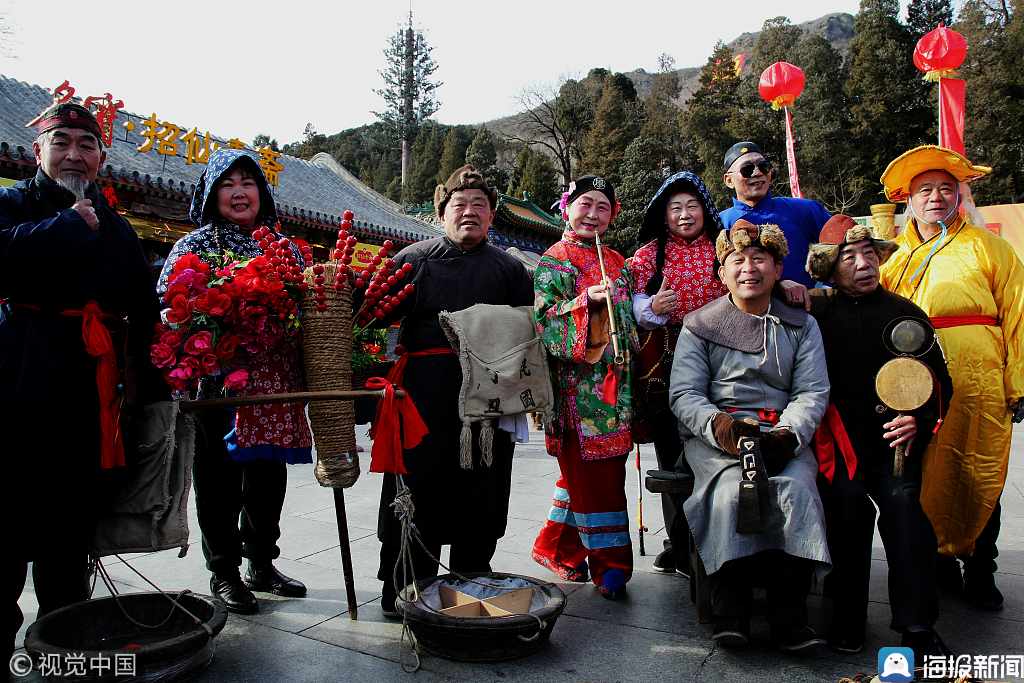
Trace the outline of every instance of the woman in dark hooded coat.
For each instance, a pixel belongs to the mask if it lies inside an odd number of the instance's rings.
[[[686,314],[724,295],[727,290],[715,276],[715,241],[723,224],[703,180],[690,172],[680,172],[667,179],[648,205],[638,236],[638,248],[631,262],[631,271],[634,281],[633,309],[641,334],[636,368],[634,440],[639,443],[654,442],[660,469],[672,471],[682,450],[677,421],[668,406],[668,385],[676,339]],[[674,495],[661,495],[668,540],[652,566],[656,572],[669,572],[686,567],[686,521],[677,511],[681,503]],[[679,548],[678,563],[673,550]]]
[[[305,585],[280,573],[271,562],[279,556],[280,519],[287,484],[286,464],[311,463],[312,440],[302,404],[279,404],[195,412],[196,433],[194,471],[197,512],[208,569],[212,572],[211,590],[232,612],[250,614],[259,610],[252,590],[292,597],[305,596]],[[229,252],[242,259],[264,254],[251,232],[260,225],[270,229],[275,240],[280,238],[274,201],[261,166],[243,150],[223,149],[213,153],[195,189],[189,216],[197,228],[175,244],[161,272],[158,290],[163,295],[177,259],[190,251],[206,261],[206,254]],[[286,338],[262,355],[243,352],[249,379],[241,395],[304,391],[298,340]],[[212,398],[220,392],[220,377],[205,376],[200,381],[199,398]],[[250,560],[244,584],[238,570],[243,556]],[[291,245],[298,263],[303,263],[300,251]]]

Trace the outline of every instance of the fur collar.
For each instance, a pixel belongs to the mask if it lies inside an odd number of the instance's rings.
[[[691,332],[701,338],[713,343],[746,353],[761,353],[764,349],[764,332],[765,318],[744,313],[734,306],[728,294],[687,315],[683,325]],[[790,307],[773,296],[767,317],[779,322],[795,327],[804,327],[807,316],[805,309]]]

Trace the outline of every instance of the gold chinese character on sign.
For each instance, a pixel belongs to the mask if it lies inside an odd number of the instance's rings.
[[[278,183],[278,173],[285,167],[276,161],[282,155],[268,147],[258,150],[261,156],[259,163],[263,169],[269,183],[275,187]]]
[[[162,122],[163,127],[159,133],[159,140],[157,143],[157,150],[158,154],[173,156],[177,154],[178,145],[175,141],[181,132],[180,127],[172,123]]]
[[[227,148],[232,149],[245,149],[245,144],[241,141],[235,138],[231,138],[227,144]]]
[[[160,128],[161,124],[158,122],[154,113],[149,118],[142,121],[143,129],[140,134],[144,139],[143,144],[138,147],[138,152],[146,152],[152,149],[154,141],[158,140],[160,136]],[[130,131],[135,128],[134,123],[129,121],[126,125]]]
[[[208,131],[205,133],[205,137],[201,136],[195,127],[184,135],[181,140],[186,143],[186,164],[189,165],[194,162],[207,163],[211,149],[210,146],[210,135]]]
[[[144,143],[138,147],[139,152],[146,152],[152,150],[155,142],[157,154],[173,156],[177,154],[178,145],[175,141],[181,132],[180,127],[171,123],[158,121],[154,112],[149,118],[142,121],[143,129],[140,134],[144,139]],[[125,125],[130,131],[136,127],[131,121]]]
[[[113,126],[117,116],[117,110],[124,107],[122,100],[114,101],[111,93],[107,93],[101,97],[90,96],[84,101],[83,106],[87,109],[91,106],[95,107],[95,114],[101,130],[101,136],[105,144],[109,147],[113,144]]]

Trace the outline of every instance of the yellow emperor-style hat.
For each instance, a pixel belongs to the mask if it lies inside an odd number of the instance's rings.
[[[969,182],[993,171],[990,167],[974,165],[964,156],[951,150],[935,145],[922,145],[906,152],[891,162],[883,173],[880,180],[884,187],[885,194],[890,201],[905,202],[909,198],[911,181],[919,175],[930,170],[940,170],[948,172],[961,182]]]

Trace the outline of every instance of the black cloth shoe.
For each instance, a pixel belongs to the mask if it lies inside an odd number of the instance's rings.
[[[653,571],[661,573],[674,573],[676,570],[676,564],[673,549],[670,547],[659,553],[653,563]]]
[[[271,562],[259,563],[250,561],[245,577],[245,584],[253,591],[265,592],[287,597],[303,597],[307,591],[306,586],[299,581],[286,576],[276,569]]]
[[[774,645],[780,649],[790,652],[800,652],[825,645],[826,641],[819,633],[809,626],[800,624],[782,627],[771,626],[771,639]]]
[[[826,633],[826,641],[829,647],[839,652],[850,654],[857,654],[863,649],[865,633],[865,622],[861,620],[849,620],[833,618]]]
[[[713,615],[713,640],[718,644],[731,647],[739,647],[745,645],[749,642],[749,621],[744,619],[724,618]]]
[[[925,656],[936,657],[951,657],[955,654],[946,646],[934,630],[927,631],[904,631],[901,642],[901,647],[909,647],[914,651],[915,659],[915,664],[919,663],[923,665]]]
[[[381,607],[383,615],[388,618],[401,618],[401,615],[396,608],[396,597],[384,595],[381,600]]]
[[[1004,601],[1001,593],[995,585],[994,580],[994,575],[990,573],[976,573],[965,570],[963,581],[963,591],[965,599],[973,606],[982,610],[994,611],[1002,609]]]
[[[210,581],[211,593],[225,603],[229,612],[241,614],[253,614],[258,611],[259,605],[255,597],[242,581],[240,575],[236,574],[226,578],[213,575]]]

